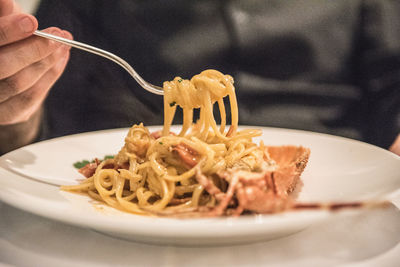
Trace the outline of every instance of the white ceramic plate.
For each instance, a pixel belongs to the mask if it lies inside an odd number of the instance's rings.
[[[289,212],[273,215],[244,216],[237,218],[176,219],[139,216],[118,211],[93,201],[87,196],[59,191],[58,185],[67,184],[76,184],[81,177],[72,164],[78,160],[95,158],[118,153],[128,129],[118,129],[67,136],[30,145],[9,153],[0,158],[0,200],[26,211],[64,222],[93,229],[105,233],[127,239],[159,244],[198,245],[243,243],[276,238],[299,231],[316,222],[328,217],[330,213],[323,211],[313,211]],[[280,145],[289,144],[306,146],[312,150],[308,166],[302,176],[304,185],[298,201],[346,201],[382,199],[400,188],[400,157],[380,148],[364,143],[348,139],[327,135],[301,131],[271,128],[263,128],[263,141],[268,145]],[[150,127],[153,131],[161,127]]]

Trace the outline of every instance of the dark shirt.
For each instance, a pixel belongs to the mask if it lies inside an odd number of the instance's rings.
[[[361,140],[387,148],[400,131],[400,3],[396,1],[363,1],[359,0],[311,1],[227,1],[205,0],[199,1],[177,0],[142,1],[72,0],[43,0],[37,14],[40,28],[55,26],[71,31],[75,39],[110,51],[125,59],[148,81],[158,85],[177,76],[189,78],[205,69],[214,68],[234,77],[239,106],[240,124],[302,129],[339,135]],[[51,91],[45,104],[46,113],[43,125],[43,137],[47,138],[80,132],[119,127],[128,127],[141,121],[146,125],[162,124],[162,97],[146,92],[120,67],[114,63],[98,56],[72,49],[70,62],[64,74]]]

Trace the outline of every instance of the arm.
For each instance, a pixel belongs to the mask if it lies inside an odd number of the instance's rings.
[[[400,156],[400,133],[395,140],[394,142],[389,149],[392,152]]]
[[[366,110],[361,122],[365,125],[364,129],[365,141],[369,142],[384,148],[388,148],[396,138],[400,132],[400,47],[399,43],[400,33],[399,29],[400,17],[400,2],[396,1],[386,1],[372,0],[362,2],[362,10],[360,22],[359,37],[357,40],[355,49],[356,53],[354,66],[355,74],[358,84],[364,91],[364,103]],[[391,148],[393,152],[395,144],[400,141],[395,141]]]
[[[0,0],[0,154],[30,143],[38,136],[41,119],[41,106],[49,90],[63,72],[69,57],[69,47],[32,35],[39,25],[36,18],[30,15],[19,12],[19,9],[12,0]],[[44,31],[68,38],[73,38],[68,32],[52,27]]]
[[[14,149],[30,143],[35,140],[39,133],[40,126],[42,114],[42,109],[37,110],[27,121],[13,124],[5,125],[0,125],[0,155]]]

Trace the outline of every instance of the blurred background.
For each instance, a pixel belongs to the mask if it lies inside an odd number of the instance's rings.
[[[287,1],[268,0],[264,1],[250,0],[186,1],[182,0],[144,1],[120,0],[116,1],[88,0],[78,2],[71,0],[42,0],[38,8],[38,1],[18,0],[25,10],[37,15],[41,29],[51,26],[57,26],[70,31],[76,39],[110,51],[127,60],[146,80],[158,85],[177,76],[189,78],[205,69],[214,68],[234,76],[240,112],[240,124],[266,126],[306,130],[332,134],[360,140],[387,148],[400,131],[400,1],[360,0],[315,1],[311,0]],[[162,98],[146,93],[118,66],[104,59],[73,49],[67,70],[51,91],[46,102],[46,114],[42,132],[42,139],[80,132],[129,126],[142,121],[147,125],[162,124]]]
[[[32,14],[35,12],[40,1],[41,0],[16,0],[16,1],[22,8],[25,12]]]

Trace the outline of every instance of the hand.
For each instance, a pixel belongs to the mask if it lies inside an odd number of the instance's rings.
[[[400,134],[399,134],[394,142],[389,149],[392,152],[400,156]]]
[[[13,0],[0,0],[0,125],[8,125],[20,123],[28,121],[39,109],[49,90],[56,81],[61,75],[65,68],[69,57],[69,47],[60,44],[31,34],[38,28],[38,23],[35,17],[27,14],[21,13]],[[72,39],[72,35],[66,31],[53,27],[43,31],[67,38]]]

